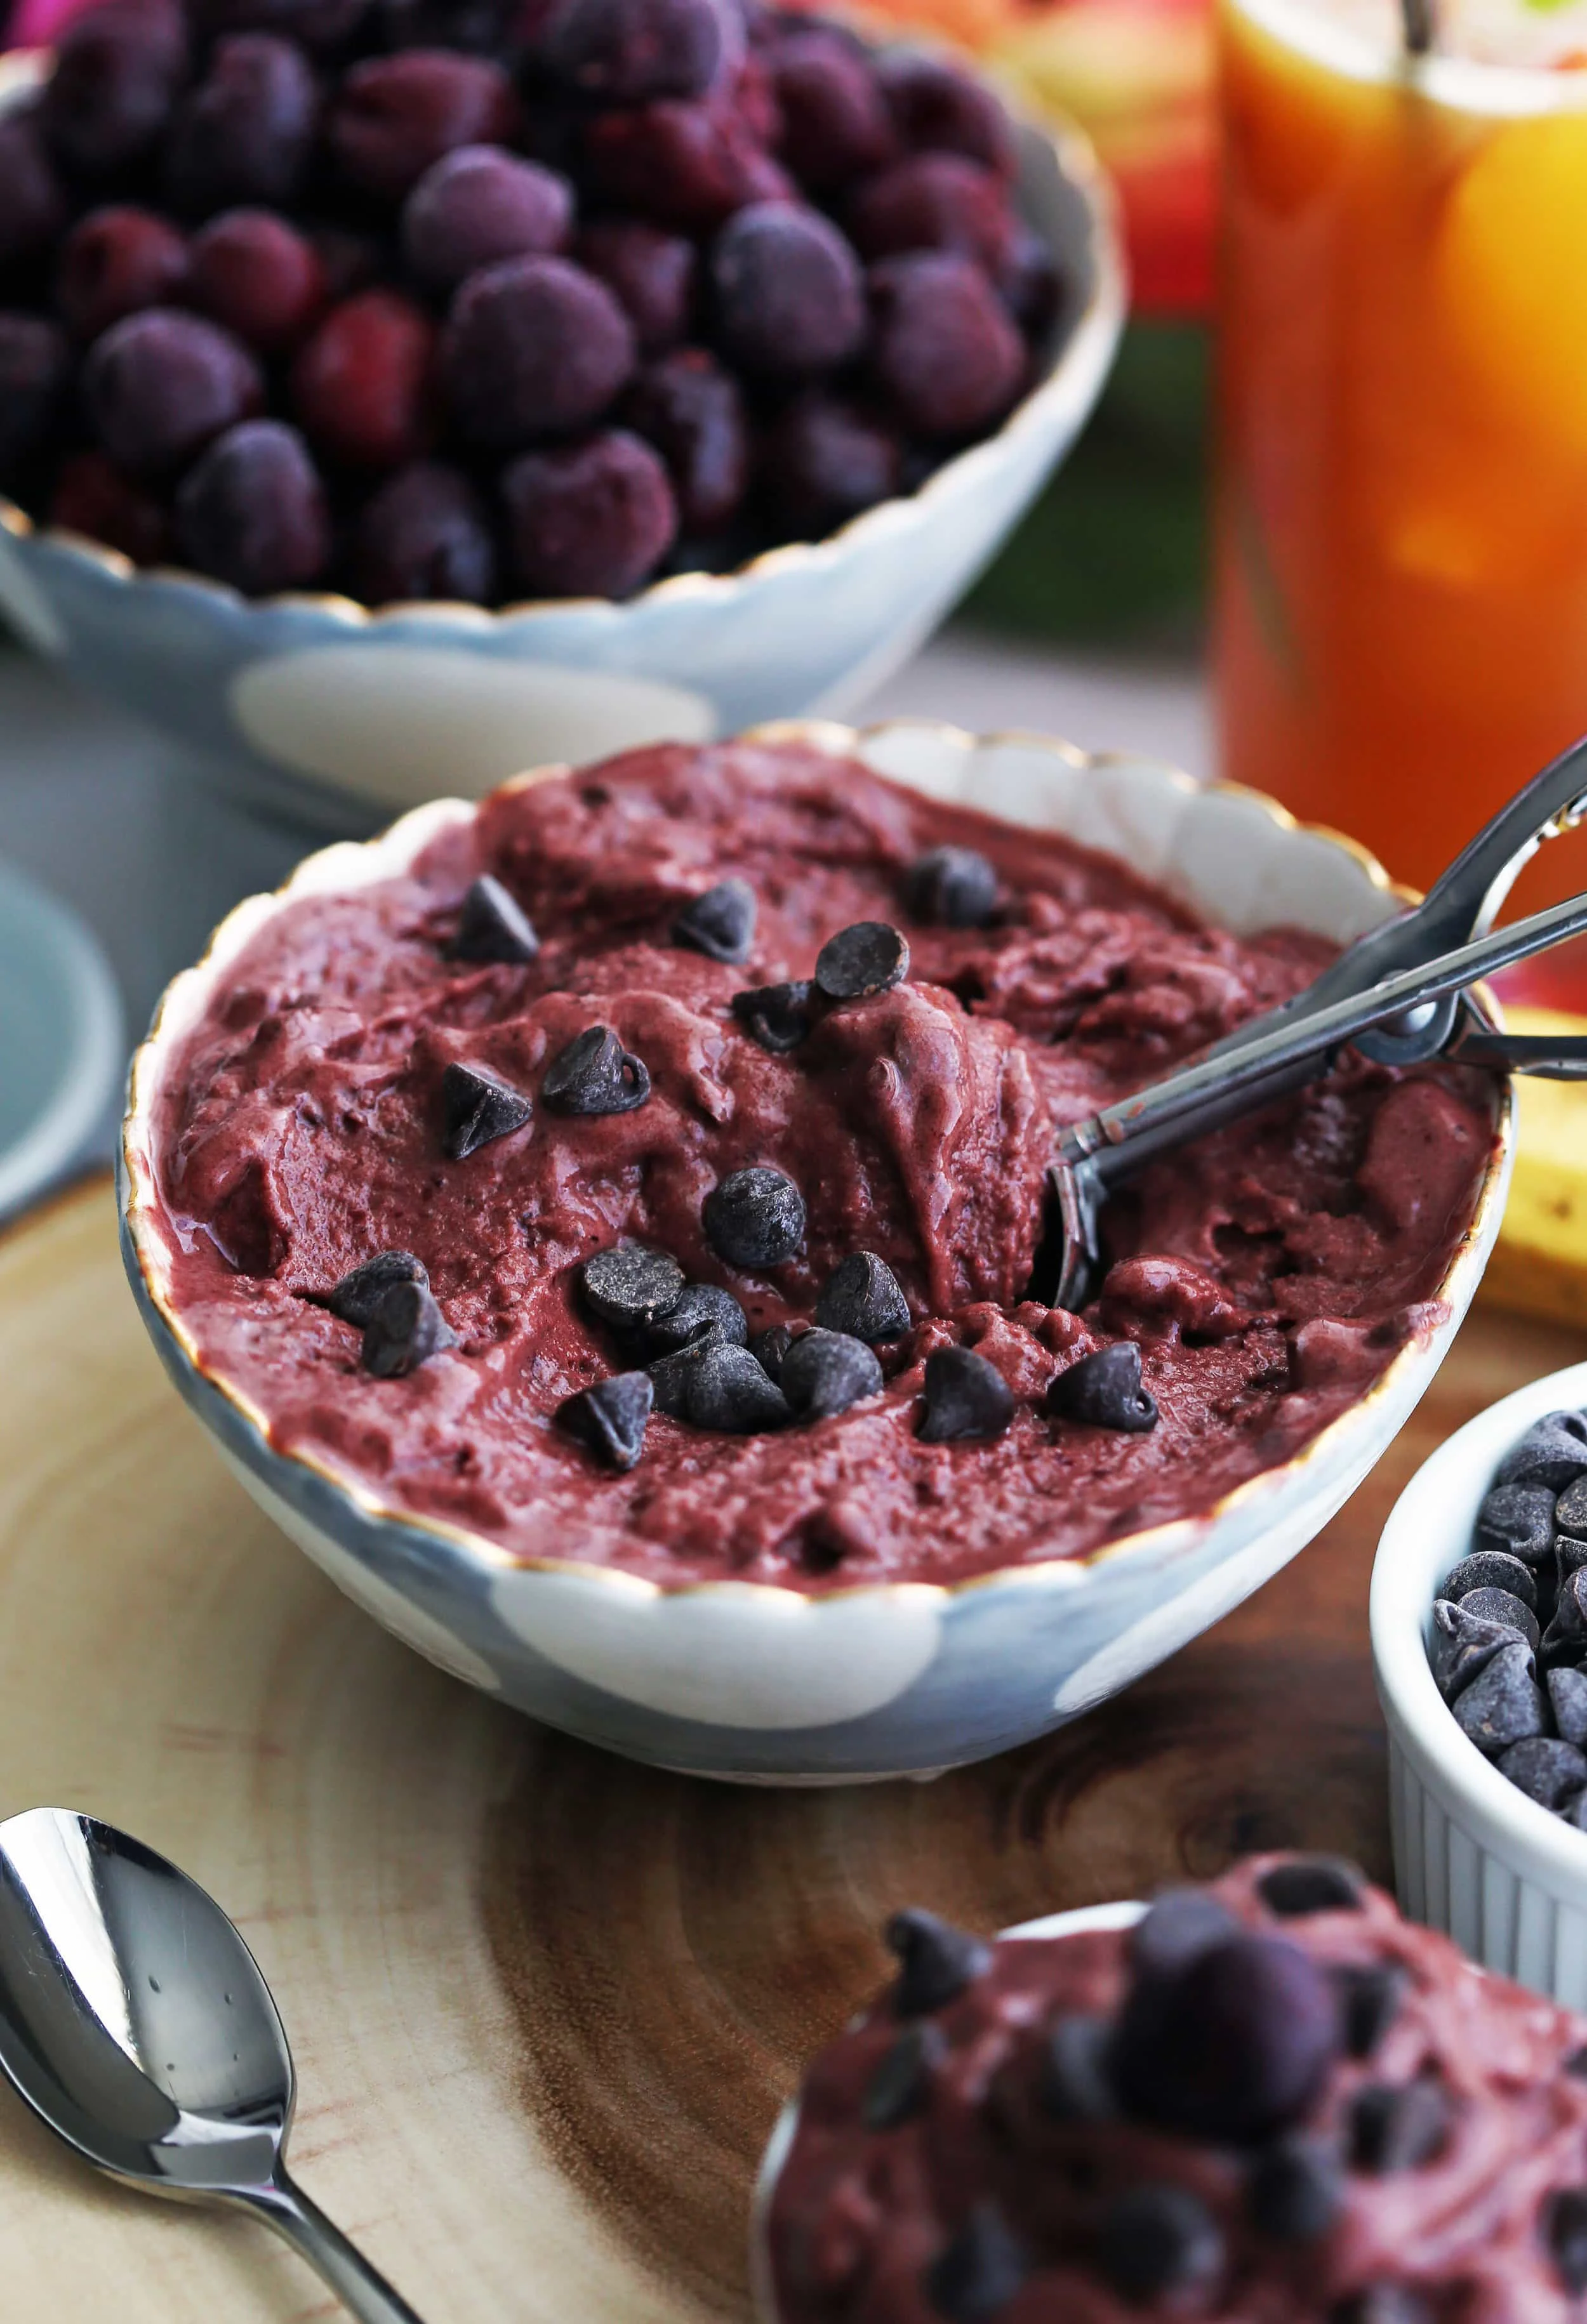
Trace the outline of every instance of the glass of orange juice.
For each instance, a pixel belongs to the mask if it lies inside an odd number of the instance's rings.
[[[1214,646],[1223,771],[1366,842],[1398,877],[1425,886],[1504,798],[1587,727],[1587,0],[1445,0],[1429,21],[1423,1],[1219,0],[1223,175]],[[1587,849],[1574,841],[1546,850],[1517,887],[1513,910],[1587,886]],[[1587,942],[1550,956],[1532,972],[1527,995],[1587,1009]]]

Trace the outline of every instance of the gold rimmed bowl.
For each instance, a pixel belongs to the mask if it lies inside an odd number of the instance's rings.
[[[454,799],[416,809],[377,840],[311,855],[280,893],[246,901],[219,928],[203,962],[173,982],[134,1066],[119,1172],[124,1250],[134,1292],[172,1379],[254,1496],[350,1596],[430,1659],[542,1720],[632,1757],[717,1777],[772,1783],[841,1782],[936,1771],[1020,1744],[1108,1697],[1221,1618],[1309,1542],[1374,1464],[1428,1385],[1472,1296],[1499,1226],[1511,1157],[1509,1093],[1496,1082],[1494,1138],[1472,1219],[1435,1290],[1431,1327],[1403,1348],[1361,1399],[1288,1459],[1194,1514],[1065,1559],[1021,1540],[1018,1563],[948,1587],[905,1581],[813,1593],[726,1580],[666,1588],[577,1558],[523,1560],[487,1539],[385,1504],[367,1483],[272,1443],[266,1416],[198,1349],[171,1290],[178,1228],[162,1200],[159,1120],[170,1063],[263,925],[282,909],[392,879],[476,807]],[[1345,944],[1404,908],[1406,898],[1361,849],[1333,835],[1304,827],[1256,793],[1199,788],[1169,768],[1134,758],[1095,759],[1040,737],[979,738],[937,726],[900,722],[864,732],[814,724],[766,733],[858,760],[904,787],[1112,855],[1235,935],[1291,925]]]

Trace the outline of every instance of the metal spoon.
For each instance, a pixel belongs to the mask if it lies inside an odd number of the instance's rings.
[[[265,1982],[238,1932],[217,1904],[174,1866],[119,1830],[69,1811],[39,1807],[0,1822],[0,2067],[30,2107],[70,2146],[115,2179],[179,2200],[217,2202],[256,2213],[296,2247],[364,2324],[420,2324],[412,2310],[288,2176],[283,2153],[296,2096],[293,2068],[284,2032]]]

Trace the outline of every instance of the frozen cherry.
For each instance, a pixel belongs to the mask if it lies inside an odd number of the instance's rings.
[[[261,410],[264,397],[258,367],[245,348],[226,332],[197,317],[165,308],[150,308],[123,318],[94,342],[83,368],[82,392],[89,420],[103,447],[117,466],[134,474],[158,475],[181,467],[213,438]]]
[[[687,98],[703,94],[716,80],[728,56],[731,0],[560,0],[540,42],[540,62],[559,83],[580,96],[608,105],[632,105],[660,98]]]
[[[781,120],[779,151],[803,187],[817,194],[829,194],[891,159],[897,143],[892,123],[868,56],[847,38],[825,27],[814,25],[783,38],[773,52],[770,71]]]
[[[65,238],[57,261],[53,299],[58,311],[79,340],[93,339],[115,321],[145,307],[171,303],[181,295],[189,274],[189,254],[184,238],[170,223],[148,211],[130,207],[106,207],[88,213]]]
[[[877,76],[899,137],[910,150],[955,152],[1008,178],[1014,172],[1016,156],[1012,132],[1007,113],[995,96],[957,68],[940,59],[917,51],[884,55],[877,61]]]
[[[494,146],[469,145],[455,149],[432,165],[410,193],[401,219],[403,254],[411,271],[431,290],[448,294],[467,276],[494,262],[523,254],[559,251],[567,242],[573,213],[572,189],[560,175]]]
[[[495,551],[489,522],[477,492],[461,472],[436,462],[410,466],[384,484],[365,504],[358,519],[353,546],[353,578],[357,595],[369,604],[424,599],[487,603],[494,593]]]
[[[634,360],[633,335],[625,314],[604,285],[569,263],[554,257],[535,256],[502,262],[469,278],[453,303],[441,349],[442,382],[453,417],[465,434],[481,444],[512,447],[537,435],[578,429],[599,418],[631,376]]]
[[[895,434],[853,404],[817,392],[798,398],[768,429],[761,447],[760,472],[763,488],[783,526],[798,536],[816,539],[900,490],[902,449]]]
[[[464,52],[499,56],[509,54],[532,35],[537,19],[546,14],[545,0],[534,0],[527,7],[518,0],[376,0],[383,46],[390,51],[445,46]]]
[[[51,246],[65,218],[65,199],[32,114],[0,120],[0,270],[11,271],[42,256]]]
[[[191,299],[198,307],[259,351],[276,352],[295,346],[309,331],[327,300],[326,269],[316,247],[284,219],[267,210],[241,208],[219,214],[195,236],[191,250]]]
[[[177,495],[174,522],[182,555],[195,567],[252,595],[301,586],[318,579],[329,561],[329,523],[320,480],[300,434],[278,420],[263,420],[242,423],[216,440],[184,479]]]
[[[693,244],[637,219],[614,217],[596,220],[580,229],[574,253],[580,265],[605,283],[627,313],[641,353],[663,351],[687,336],[694,303],[697,260]]]
[[[1242,1932],[1196,1953],[1182,1967],[1163,1976],[1139,1975],[1120,2015],[1112,2052],[1112,2070],[1127,2111],[1145,2120],[1192,2137],[1231,2143],[1259,2139],[1286,2130],[1306,2112],[1342,2045],[1342,2027],[1337,1993],[1325,1970],[1298,1948],[1281,1940]]]
[[[1018,392],[1025,364],[1024,344],[983,271],[972,261],[950,253],[916,253],[884,262],[871,273],[874,333],[871,356],[872,375],[907,429],[926,437],[959,438],[986,426],[1008,408]]]
[[[507,468],[501,482],[510,523],[512,563],[518,584],[531,595],[623,597],[645,581],[670,546],[677,530],[677,509],[663,465],[650,446],[623,430],[609,430],[568,446],[524,455]]]
[[[142,567],[168,560],[170,546],[167,514],[160,502],[120,475],[102,453],[89,450],[74,454],[61,465],[50,508],[50,523],[78,533],[115,549]]]
[[[681,525],[685,533],[713,533],[729,521],[743,500],[748,479],[748,438],[742,395],[736,381],[703,350],[685,346],[642,368],[624,403],[625,422],[662,454],[671,477]]]
[[[696,102],[660,100],[647,106],[603,113],[589,124],[584,143],[584,168],[593,191],[615,206],[642,213],[660,224],[697,231],[707,230],[749,203],[795,198],[791,181],[759,143],[740,114],[719,101]]]
[[[928,153],[911,156],[867,182],[850,206],[849,223],[855,246],[871,261],[924,248],[951,250],[977,260],[996,278],[1009,266],[1015,247],[1016,222],[1001,182],[991,172],[955,153]]]
[[[710,272],[717,336],[732,362],[746,370],[773,377],[811,375],[835,368],[857,352],[865,333],[866,315],[863,279],[853,251],[835,226],[816,210],[782,203],[759,203],[743,209],[722,228],[710,253]]]
[[[256,31],[286,35],[314,50],[337,46],[357,30],[368,12],[369,0],[188,0],[200,28],[211,35]]]
[[[349,185],[385,201],[401,201],[441,156],[464,145],[508,143],[518,126],[519,106],[508,76],[493,62],[444,50],[411,49],[390,58],[367,60],[348,70],[330,113],[328,127],[328,148]]]
[[[68,380],[68,351],[64,336],[55,325],[35,316],[0,311],[0,473],[7,473],[38,451],[53,433],[66,401]]]
[[[367,290],[333,309],[296,356],[290,381],[294,413],[316,447],[329,457],[364,467],[393,467],[413,458],[424,448],[435,334],[430,319],[414,303],[392,290]]]
[[[198,218],[237,204],[288,205],[299,189],[311,152],[318,98],[313,71],[302,51],[291,42],[263,34],[244,33],[220,41],[213,52],[207,77],[179,107],[166,151],[165,180],[169,198],[182,214]]]
[[[186,67],[186,40],[179,8],[150,0],[111,0],[111,4],[78,15],[60,38],[55,67],[42,97],[42,117],[51,145],[71,169],[86,177],[102,177],[122,169],[148,152],[167,124]]]

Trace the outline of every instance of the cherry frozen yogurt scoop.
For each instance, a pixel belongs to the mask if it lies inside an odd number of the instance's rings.
[[[1117,2324],[1153,2316],[1211,2324],[1566,2324],[1587,2284],[1587,2022],[1471,1964],[1447,1939],[1411,1924],[1351,1866],[1331,1857],[1271,1856],[1249,1859],[1212,1886],[1167,1890],[1133,1928],[983,1943],[919,1911],[896,1914],[886,1934],[900,1962],[896,1982],[814,2062],[762,2223],[777,2324]]]

